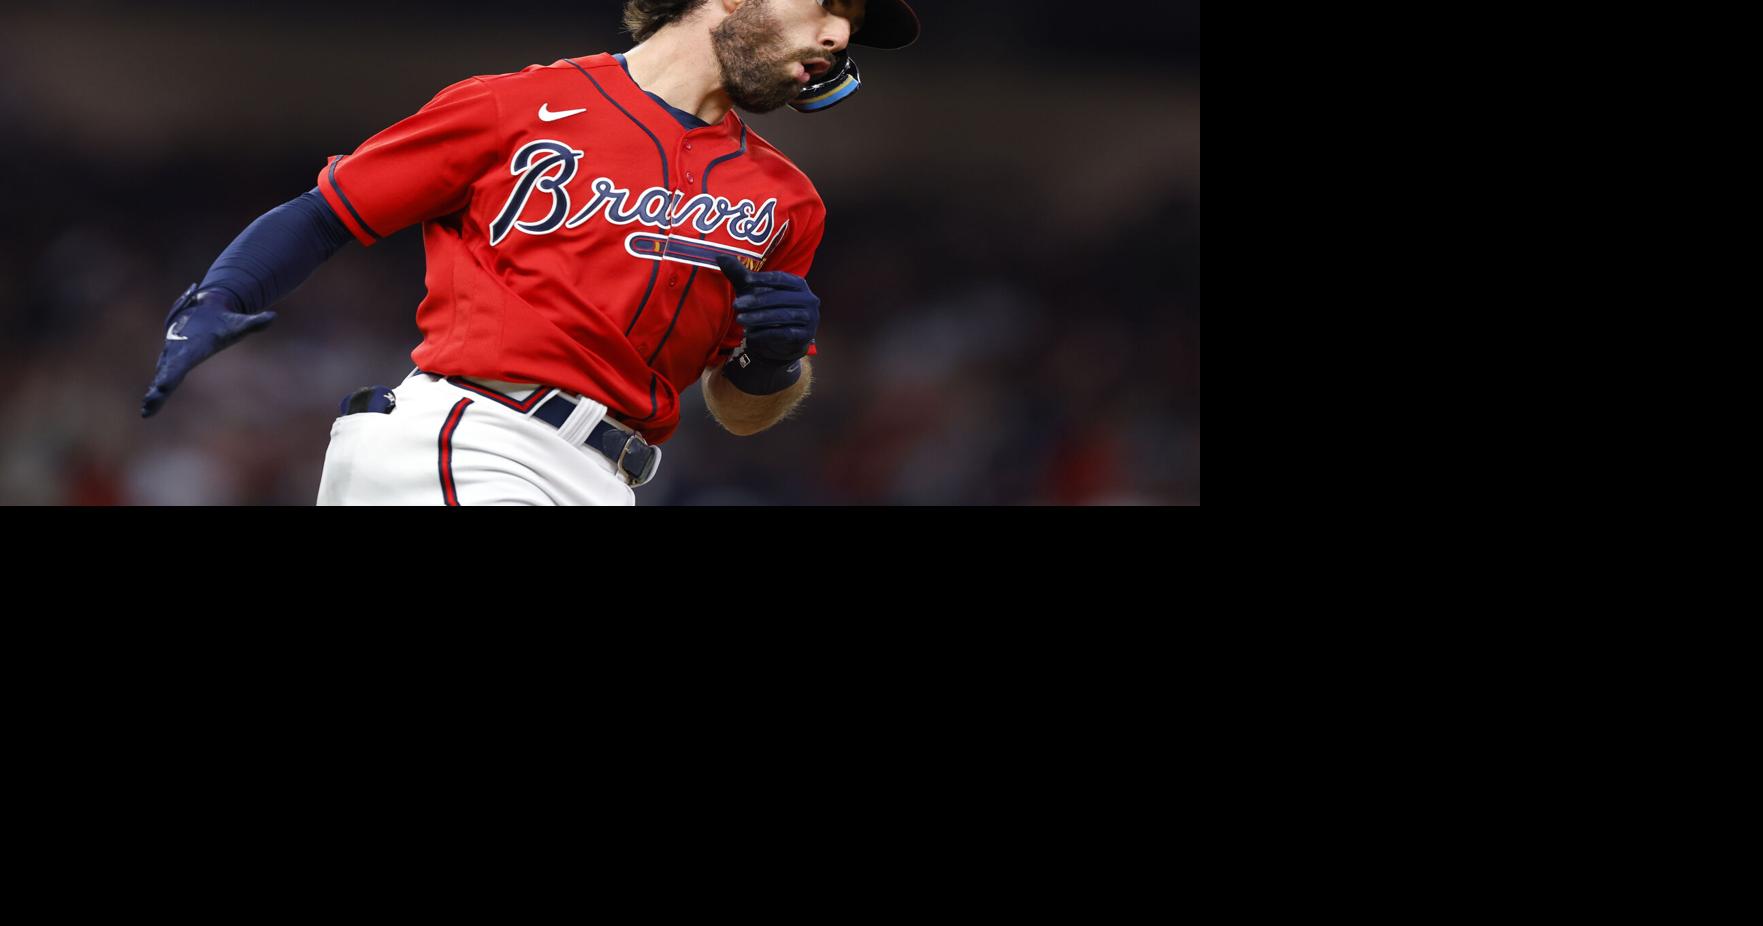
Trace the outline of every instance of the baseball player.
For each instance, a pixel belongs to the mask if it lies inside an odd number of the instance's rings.
[[[151,417],[196,364],[275,320],[268,308],[352,239],[366,246],[420,222],[427,261],[427,295],[416,310],[422,341],[411,355],[416,367],[397,387],[370,386],[344,398],[332,430],[318,495],[319,504],[635,504],[634,488],[654,478],[664,444],[679,422],[680,391],[699,381],[712,415],[733,434],[752,435],[781,420],[809,390],[821,304],[805,281],[824,230],[825,207],[809,179],[733,111],[822,110],[848,98],[862,83],[847,44],[900,49],[918,38],[919,20],[904,0],[629,0],[623,18],[638,44],[623,54],[599,54],[454,82],[414,114],[323,165],[315,189],[255,220],[175,303],[167,319],[165,344],[141,413]]]

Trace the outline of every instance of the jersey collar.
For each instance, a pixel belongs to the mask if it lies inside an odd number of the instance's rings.
[[[655,93],[644,90],[645,94],[669,113],[687,131],[708,127],[709,123],[692,114],[671,105]],[[623,55],[614,53],[613,57],[621,65],[627,76],[634,82],[634,78],[630,73],[628,62]]]
[[[654,132],[676,137],[689,133],[698,138],[716,138],[736,141],[741,134],[742,122],[732,106],[720,122],[687,129],[672,113],[679,111],[650,95],[635,82],[619,57],[609,52],[576,60],[580,65],[594,71],[600,82],[631,114]]]

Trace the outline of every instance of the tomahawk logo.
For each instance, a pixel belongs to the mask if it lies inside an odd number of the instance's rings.
[[[684,192],[654,186],[637,193],[617,186],[613,180],[601,176],[589,183],[590,200],[575,210],[568,184],[576,177],[584,153],[562,142],[548,139],[529,143],[517,151],[509,165],[516,185],[491,226],[490,245],[498,245],[515,230],[537,237],[581,225],[597,216],[610,224],[622,226],[636,223],[663,231],[661,236],[648,235],[643,238],[680,238],[672,232],[694,232],[705,237],[725,227],[730,236],[761,249],[780,240],[789,223],[776,227],[776,197],[757,205],[751,199],[734,203],[724,197],[701,194],[686,200]],[[536,202],[546,209],[542,217],[528,221],[519,218]],[[653,259],[675,259],[670,255],[626,247],[633,255]],[[764,252],[723,248],[730,254],[753,256]],[[698,245],[718,249],[699,240]]]

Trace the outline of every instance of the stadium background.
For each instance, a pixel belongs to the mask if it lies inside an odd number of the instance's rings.
[[[722,433],[692,387],[659,479],[640,492],[639,504],[1198,504],[1200,498],[1199,3],[1093,6],[1054,2],[919,2],[926,37],[907,51],[856,50],[868,85],[850,103],[814,117],[781,111],[751,121],[814,179],[829,207],[828,232],[809,278],[825,303],[814,393],[795,419],[752,439]],[[419,233],[411,228],[370,249],[350,245],[279,306],[277,324],[200,366],[154,420],[137,417],[171,302],[254,217],[312,187],[318,168],[461,78],[626,47],[615,0],[513,3],[83,2],[0,9],[0,178],[0,357],[11,383],[0,395],[0,504],[311,504],[338,399],[356,386],[402,379],[418,337],[412,317],[424,291]]]

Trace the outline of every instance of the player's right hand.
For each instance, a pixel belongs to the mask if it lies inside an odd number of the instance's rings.
[[[268,311],[252,314],[239,313],[231,294],[223,290],[208,290],[197,293],[197,284],[192,284],[174,304],[166,319],[166,338],[153,380],[142,403],[142,418],[153,416],[191,370],[200,363],[249,334],[262,330],[276,319],[276,313]]]

